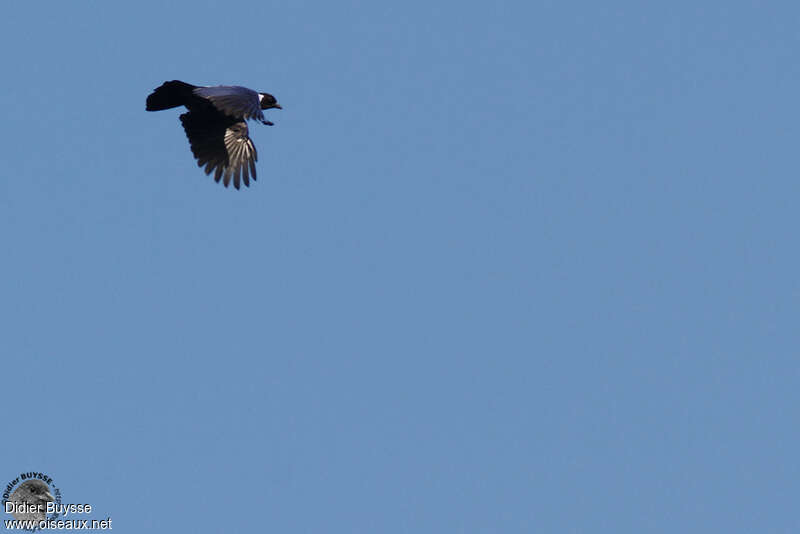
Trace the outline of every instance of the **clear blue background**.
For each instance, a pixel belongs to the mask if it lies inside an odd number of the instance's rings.
[[[800,255],[798,251],[799,7],[796,2],[419,2],[192,2],[11,3],[3,7],[0,154],[2,427],[0,479],[31,470],[49,472],[68,502],[89,503],[120,532],[431,533],[456,532],[798,532]],[[197,169],[177,117],[180,111],[145,113],[145,96],[171,78],[198,84],[239,84],[275,94],[285,110],[268,113],[275,126],[250,125],[260,155],[258,181],[247,191],[226,190]]]

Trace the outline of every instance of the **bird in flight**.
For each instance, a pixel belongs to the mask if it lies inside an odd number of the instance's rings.
[[[200,168],[205,166],[204,171],[209,176],[213,170],[216,183],[222,181],[227,188],[232,180],[235,188],[239,190],[241,181],[249,188],[251,178],[256,181],[257,150],[249,137],[247,119],[253,119],[270,126],[274,124],[265,119],[262,110],[282,108],[271,94],[258,92],[241,86],[196,86],[177,80],[165,82],[146,98],[146,111],[156,111],[185,106],[189,111],[179,116],[192,150]]]

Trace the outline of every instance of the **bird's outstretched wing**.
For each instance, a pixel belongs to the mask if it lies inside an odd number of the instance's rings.
[[[246,122],[231,119],[219,113],[192,111],[181,115],[180,118],[189,141],[192,152],[200,167],[205,167],[204,171],[207,175],[214,171],[214,179],[218,182],[222,179],[226,188],[232,180],[235,188],[239,190],[241,181],[249,187],[249,178],[256,180],[256,171],[257,151],[250,138]]]
[[[213,87],[199,87],[194,89],[193,93],[197,96],[207,99],[221,112],[227,115],[235,118],[256,119],[263,121],[264,117],[260,107],[260,99],[258,93],[250,89],[239,86],[215,86]]]
[[[249,175],[256,181],[256,172],[255,163],[257,160],[257,150],[249,137],[247,124],[243,121],[230,125],[225,131],[224,141],[229,160],[229,168],[233,170],[234,185],[238,190],[239,186],[240,173],[246,186],[249,186]],[[226,186],[229,179],[226,174]]]

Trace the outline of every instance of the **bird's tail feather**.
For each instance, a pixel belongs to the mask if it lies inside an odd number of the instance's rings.
[[[156,111],[168,109],[181,106],[186,104],[192,96],[192,92],[196,86],[178,80],[168,81],[157,88],[146,98],[146,111]]]

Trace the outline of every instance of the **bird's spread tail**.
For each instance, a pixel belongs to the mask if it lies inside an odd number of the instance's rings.
[[[168,109],[181,106],[186,104],[192,96],[192,91],[197,87],[181,81],[173,80],[164,83],[153,91],[147,98],[146,103],[146,111],[156,111]]]

